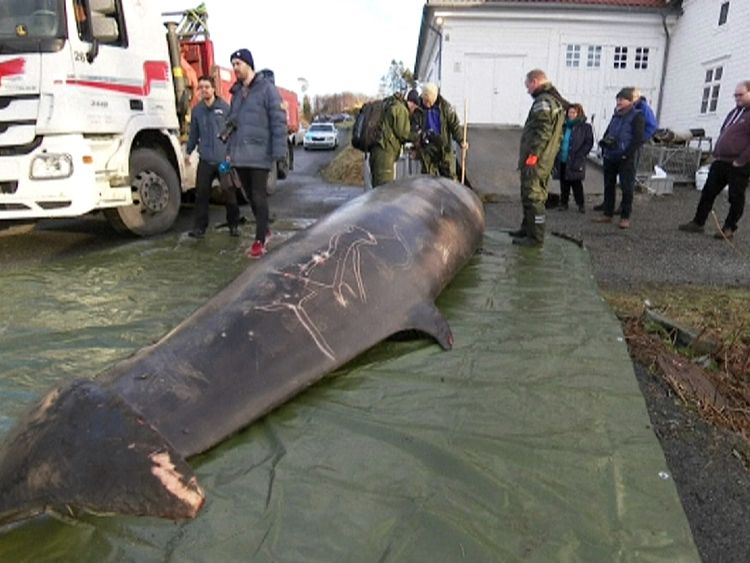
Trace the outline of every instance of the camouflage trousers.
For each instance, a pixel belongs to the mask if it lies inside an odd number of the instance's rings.
[[[394,181],[394,166],[399,154],[392,154],[378,146],[373,149],[369,155],[369,162],[373,187],[374,187]]]
[[[541,171],[536,167],[526,167],[520,172],[521,186],[521,197],[523,209],[523,218],[521,229],[525,231],[527,236],[536,240],[539,244],[543,243],[545,234],[546,214],[545,205],[548,195],[548,184],[550,176],[550,171]]]

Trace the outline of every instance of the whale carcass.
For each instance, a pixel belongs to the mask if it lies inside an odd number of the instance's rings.
[[[447,179],[417,176],[378,188],[348,202],[249,267],[216,296],[154,344],[143,349],[94,378],[80,378],[52,390],[21,419],[0,450],[0,524],[27,518],[45,511],[113,513],[180,519],[194,517],[204,503],[204,494],[186,459],[206,451],[377,343],[402,330],[427,332],[446,350],[453,344],[450,329],[433,302],[479,247],[484,227],[483,205],[471,191]]]

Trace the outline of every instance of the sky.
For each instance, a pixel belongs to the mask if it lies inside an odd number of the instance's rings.
[[[275,0],[260,2],[239,2],[235,0],[204,0],[209,15],[208,24],[218,63],[228,68],[230,53],[239,48],[247,48],[252,52],[256,70],[269,67],[275,72],[276,84],[302,94],[300,78],[306,79],[308,84],[307,94],[311,96],[348,92],[377,95],[381,76],[387,73],[392,60],[403,61],[405,67],[413,70],[424,0]],[[162,12],[179,11],[198,6],[201,0],[160,0]]]

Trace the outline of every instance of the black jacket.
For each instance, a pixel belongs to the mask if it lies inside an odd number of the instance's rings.
[[[566,163],[564,180],[570,181],[581,180],[585,179],[585,173],[587,156],[593,145],[594,141],[592,129],[591,125],[584,121],[577,121],[572,128],[568,152],[568,158]],[[558,151],[553,172],[553,177],[559,180],[560,158],[560,154]],[[563,134],[564,134],[566,126],[563,126]]]

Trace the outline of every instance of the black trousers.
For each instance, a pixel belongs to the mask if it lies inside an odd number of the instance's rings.
[[[209,223],[209,202],[212,184],[214,179],[218,177],[218,163],[213,163],[200,159],[197,167],[196,184],[196,195],[194,225],[195,230],[205,231]],[[229,226],[237,226],[239,222],[239,210],[235,189],[225,191],[226,220]]]
[[[584,197],[582,180],[565,180],[564,178],[566,170],[566,163],[560,162],[559,166],[561,197],[561,204],[567,206],[568,204],[571,190],[572,190],[575,201],[578,207],[584,207]]]
[[[713,207],[714,201],[725,186],[729,187],[728,199],[730,207],[722,229],[736,231],[739,220],[743,215],[745,204],[745,193],[750,175],[750,164],[743,167],[736,167],[730,162],[716,160],[711,165],[709,171],[693,221],[700,225],[704,225]]]
[[[636,173],[635,162],[635,158],[623,159],[604,159],[603,164],[604,186],[604,216],[613,217],[615,207],[617,178],[619,177],[622,194],[622,203],[621,218],[625,219],[629,219],[631,214],[634,194]]]
[[[256,240],[264,242],[269,229],[269,209],[267,195],[267,183],[269,170],[249,167],[238,167],[236,168],[250,203],[256,222]]]

